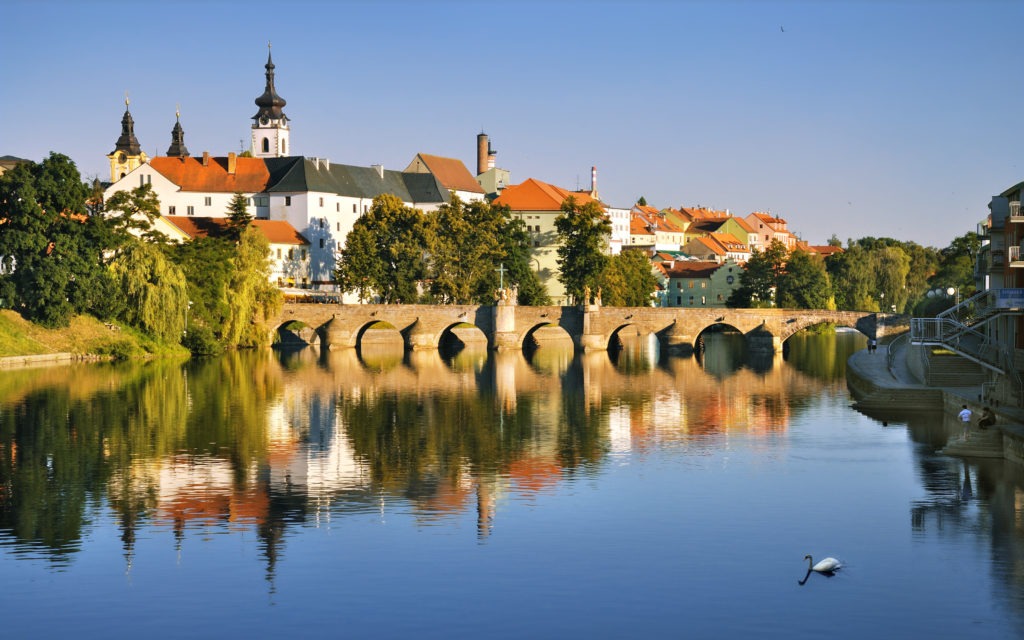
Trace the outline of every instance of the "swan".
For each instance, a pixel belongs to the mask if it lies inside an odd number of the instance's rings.
[[[803,558],[808,561],[809,571],[812,571],[825,574],[830,574],[840,569],[842,565],[837,559],[830,557],[820,560],[816,565],[813,561],[812,556],[808,554]]]

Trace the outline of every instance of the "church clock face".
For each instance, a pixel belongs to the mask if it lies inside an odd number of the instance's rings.
[[[260,117],[260,123],[264,126],[268,124],[269,120],[267,116],[265,115]]]
[[[125,153],[124,152],[120,152],[117,157],[117,161],[122,164],[126,162],[127,161],[127,157]]]

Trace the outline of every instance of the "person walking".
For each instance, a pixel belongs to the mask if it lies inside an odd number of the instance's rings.
[[[982,429],[986,429],[996,423],[996,416],[989,406],[985,406],[983,409],[978,425]]]
[[[963,426],[963,439],[968,441],[970,433],[970,423],[972,416],[972,411],[964,404],[961,411],[959,412],[958,417]]]

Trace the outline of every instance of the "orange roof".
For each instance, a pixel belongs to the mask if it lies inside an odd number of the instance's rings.
[[[752,215],[767,224],[773,228],[777,225],[785,226],[786,222],[784,219],[772,216],[771,214],[760,212],[753,212]]]
[[[690,242],[695,242],[701,245],[716,255],[723,255],[727,252],[722,246],[713,239],[707,236],[703,236],[694,239]]]
[[[634,215],[630,220],[630,235],[656,235],[653,231],[648,228],[647,221],[642,217]]]
[[[640,205],[638,204],[634,206],[634,209],[641,213],[651,216],[658,216],[661,212],[656,208],[651,206],[645,205]]]
[[[531,178],[519,184],[510,186],[503,190],[499,197],[495,199],[494,204],[508,206],[511,211],[560,211],[563,202],[571,195],[581,205],[593,202],[601,203],[584,193],[573,193],[550,184]]]
[[[724,248],[728,251],[739,252],[744,252],[748,250],[746,243],[742,242],[731,234],[725,233],[711,233],[710,237],[719,243]]]
[[[757,233],[755,229],[743,218],[739,217],[734,217],[733,219],[742,229],[748,233]]]
[[[204,167],[202,158],[155,157],[150,160],[150,166],[184,191],[198,192],[255,193],[265,191],[270,175],[263,158],[235,157],[236,166],[234,174],[228,174],[228,157],[210,157],[208,162]]]
[[[417,161],[421,162],[428,172],[432,174],[446,189],[485,194],[483,189],[461,160],[420,153],[405,171],[418,172]]]
[[[692,207],[688,208],[681,208],[681,212],[685,213],[690,216],[693,220],[704,219],[715,219],[733,217],[726,211],[713,210],[702,207]]]
[[[812,252],[824,256],[833,255],[844,251],[842,247],[830,245],[808,245],[808,249]]]
[[[214,236],[218,236],[225,233],[230,222],[228,218],[193,217],[189,216],[163,216],[164,219],[192,238]],[[259,230],[271,244],[309,245],[309,242],[286,221],[255,219],[250,223]]]

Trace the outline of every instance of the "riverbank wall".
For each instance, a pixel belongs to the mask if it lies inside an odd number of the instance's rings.
[[[105,358],[99,356],[78,354],[66,352],[55,353],[0,357],[0,369],[9,368],[32,367],[65,364],[75,362],[79,362],[98,361]]]
[[[936,387],[922,383],[914,374],[917,354],[905,345],[898,347],[896,353],[888,354],[891,343],[885,350],[871,354],[866,349],[849,356],[846,369],[847,384],[857,408],[869,414],[873,411],[889,413],[942,410],[944,416],[955,416],[965,404],[978,417],[983,409],[981,385]],[[971,438],[966,441],[954,436],[941,451],[946,454],[961,457],[1001,458],[1024,465],[1024,409],[1005,406],[992,407],[997,417],[997,425],[985,430],[973,429]]]

